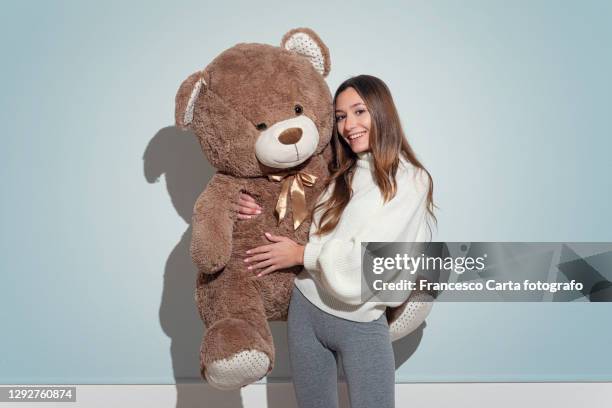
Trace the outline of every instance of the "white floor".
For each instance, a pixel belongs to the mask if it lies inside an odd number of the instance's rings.
[[[490,408],[531,407],[580,408],[589,406],[598,407],[612,407],[612,383],[465,383],[447,384],[396,384],[396,407],[443,408]],[[157,385],[77,385],[77,403],[0,403],[1,407],[28,407],[113,408],[134,407],[145,406],[149,408],[189,408],[193,407],[246,408],[292,408],[297,407],[291,385],[286,383],[278,384],[255,384],[244,388],[238,392],[224,392],[213,389],[205,384]],[[349,407],[344,383],[341,387],[340,407]]]

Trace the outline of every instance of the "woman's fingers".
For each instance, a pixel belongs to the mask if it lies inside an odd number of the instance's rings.
[[[242,220],[247,219],[249,219],[253,217],[252,215],[242,213],[241,208],[243,208],[236,204],[232,204],[231,206],[231,210],[236,213],[238,219]]]
[[[244,259],[244,262],[255,262],[267,259],[268,259],[273,255],[269,252],[265,252],[267,253],[263,253],[249,257]]]
[[[253,254],[263,253],[268,252],[272,249],[272,245],[264,245],[246,251],[246,254],[252,255]]]
[[[282,241],[286,239],[286,237],[282,236],[278,236],[270,234],[271,233],[266,232],[265,235],[267,239],[273,242],[278,242]]]
[[[251,208],[261,209],[261,206],[258,205],[254,198],[249,195],[244,193],[240,193],[239,198],[239,202],[243,203],[244,206]]]
[[[255,276],[258,278],[264,276],[277,270],[276,266],[273,265],[260,272]]]
[[[254,248],[246,251],[247,256],[244,260],[245,263],[251,263],[247,270],[255,270],[258,272],[257,277],[259,277],[280,269],[300,264],[295,260],[299,255],[299,245],[287,237],[281,236],[276,236],[266,232],[265,234],[268,240],[274,241],[274,243]],[[296,249],[298,253],[296,256]]]
[[[260,269],[268,267],[274,265],[274,261],[272,259],[269,259],[262,261],[252,265],[247,268],[248,269],[250,270],[255,269]]]
[[[255,203],[241,199],[239,199],[238,204],[238,212],[242,214],[247,214],[253,215],[261,213],[261,210],[259,206]]]
[[[254,198],[248,194],[243,192],[242,191],[239,195],[239,197],[243,199],[248,201],[255,202]]]
[[[240,193],[239,196],[239,198],[256,204],[256,202],[254,198],[248,194],[244,193]]]
[[[239,198],[238,203],[241,206],[246,208],[255,209],[259,209],[260,207],[253,201],[246,200],[242,198]]]
[[[237,214],[237,218],[240,220],[250,219],[260,214],[262,210],[260,206],[256,202],[253,197],[249,195],[244,193],[240,193],[238,200],[236,204],[232,204],[232,208]]]

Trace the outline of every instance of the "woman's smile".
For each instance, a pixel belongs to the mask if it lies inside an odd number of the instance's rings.
[[[354,140],[359,138],[360,137],[365,135],[366,133],[366,131],[360,131],[362,132],[353,133],[348,135],[349,140],[353,141]]]

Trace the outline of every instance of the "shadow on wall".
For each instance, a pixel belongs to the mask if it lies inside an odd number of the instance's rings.
[[[178,384],[202,383],[199,370],[199,349],[204,330],[202,322],[198,315],[194,299],[197,272],[189,253],[191,238],[191,220],[194,203],[216,171],[206,160],[194,133],[171,126],[159,130],[147,145],[144,155],[144,174],[148,183],[156,183],[161,175],[165,175],[166,187],[171,201],[177,213],[188,226],[175,247],[169,255],[165,266],[163,291],[159,313],[161,327],[171,340],[170,352],[177,392],[176,408],[201,407],[218,407],[237,408],[243,406],[240,391],[220,391],[208,386],[202,387],[179,387]],[[285,322],[272,322],[271,327],[276,350],[275,367],[267,378],[270,383],[290,381],[291,376],[289,363]],[[394,343],[396,368],[403,364],[415,351],[422,338],[423,325],[413,333]],[[267,407],[274,408],[297,406],[293,395],[287,395],[287,391],[271,385],[267,387]],[[340,407],[349,407],[345,387],[341,387]]]

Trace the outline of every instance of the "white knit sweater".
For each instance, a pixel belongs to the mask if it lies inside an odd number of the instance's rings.
[[[322,236],[315,235],[316,227],[319,223],[322,211],[315,212],[310,231],[309,240],[304,249],[304,271],[297,276],[295,285],[308,300],[322,310],[333,315],[353,321],[366,322],[378,319],[387,306],[398,306],[402,302],[363,302],[361,298],[361,242],[422,242],[428,239],[426,200],[429,184],[427,174],[402,158],[396,175],[397,192],[394,198],[385,204],[380,191],[374,180],[372,157],[371,153],[360,153],[358,157],[352,183],[353,194],[334,230]],[[326,201],[334,186],[330,186],[319,201]]]

